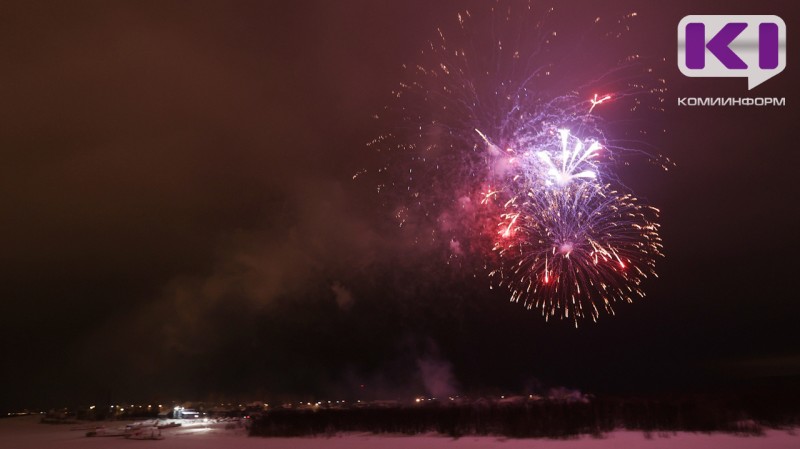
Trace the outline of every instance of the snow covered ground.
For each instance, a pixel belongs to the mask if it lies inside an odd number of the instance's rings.
[[[225,448],[240,449],[289,449],[293,448],[308,449],[320,448],[333,449],[396,449],[405,448],[492,449],[496,448],[509,449],[527,448],[556,449],[616,449],[621,448],[654,449],[676,448],[687,449],[743,449],[747,448],[772,449],[800,449],[800,432],[769,430],[761,437],[742,437],[725,434],[698,434],[681,432],[664,437],[653,433],[652,438],[646,438],[642,432],[618,431],[601,438],[586,437],[570,440],[527,439],[519,440],[490,437],[466,437],[458,439],[436,436],[397,436],[345,435],[328,438],[271,438],[249,437],[243,428],[226,428],[226,423],[208,423],[186,422],[180,427],[162,430],[163,440],[132,440],[115,437],[85,437],[86,430],[70,430],[74,425],[56,425],[40,424],[38,415],[14,418],[0,419],[0,449],[32,449],[47,448],[58,449],[127,448],[134,449],[156,447],[160,449],[176,449],[185,448],[200,449]],[[106,428],[124,428],[125,422],[106,423]]]

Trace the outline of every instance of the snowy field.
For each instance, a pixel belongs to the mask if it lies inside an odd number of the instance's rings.
[[[85,437],[86,430],[70,430],[74,425],[56,425],[40,424],[38,415],[0,420],[0,448],[7,449],[51,448],[55,449],[128,448],[134,449],[154,447],[161,449],[183,448],[202,449],[220,448],[247,449],[258,448],[273,449],[295,448],[310,449],[319,448],[336,449],[463,448],[475,449],[484,448],[518,449],[522,448],[561,449],[575,448],[582,449],[611,449],[624,448],[659,449],[663,448],[732,449],[754,448],[777,449],[800,449],[800,432],[769,430],[761,437],[742,437],[725,434],[707,434],[679,433],[660,436],[654,433],[649,439],[642,432],[620,431],[611,433],[602,438],[583,437],[579,439],[564,440],[532,439],[517,440],[491,437],[465,437],[457,439],[435,436],[396,436],[346,435],[327,438],[271,438],[249,437],[243,428],[226,428],[226,423],[210,423],[184,422],[182,426],[161,430],[163,440],[133,440],[116,437]],[[124,428],[126,422],[105,423],[108,430]]]

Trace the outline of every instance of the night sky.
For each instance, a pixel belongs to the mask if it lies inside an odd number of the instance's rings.
[[[434,257],[422,257],[392,220],[374,186],[351,178],[358,170],[375,167],[377,156],[364,144],[385,131],[370,117],[384,105],[403,76],[400,64],[413,62],[439,25],[452,22],[457,12],[479,1],[347,1],[331,2],[4,2],[0,8],[0,208],[0,409],[159,399],[256,398],[398,398],[418,394],[526,391],[561,385],[592,392],[635,394],[789,380],[800,378],[800,307],[796,258],[800,251],[797,55],[794,28],[800,16],[792,1],[730,2],[562,2],[559,9],[576,11],[576,20],[638,11],[630,37],[646,56],[666,58],[658,74],[667,80],[666,112],[645,118],[668,132],[649,136],[648,144],[677,163],[667,174],[649,167],[626,174],[639,195],[660,208],[666,258],[659,262],[659,279],[646,282],[647,299],[616,307],[617,315],[573,329],[571,321],[545,323],[538,313],[508,302],[508,295]],[[779,14],[788,27],[787,70],[748,93],[745,79],[685,78],[676,65],[676,26],[686,14]],[[677,107],[678,96],[743,96],[786,97],[786,107]]]

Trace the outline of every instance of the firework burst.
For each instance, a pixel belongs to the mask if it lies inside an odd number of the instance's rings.
[[[539,308],[546,319],[559,315],[574,320],[589,317],[596,321],[602,308],[613,315],[612,303],[619,301],[631,302],[634,297],[645,297],[639,285],[648,276],[655,276],[655,258],[661,255],[661,241],[658,234],[657,209],[643,205],[632,195],[611,190],[609,186],[586,181],[563,188],[541,191],[529,191],[525,196],[510,203],[501,217],[495,248],[501,259],[500,267],[489,274],[511,290],[511,301],[521,301],[529,308]]]
[[[622,102],[633,113],[644,107],[646,97],[663,93],[662,79],[650,87],[641,79],[653,69],[641,67],[636,54],[610,56],[606,48],[577,57],[554,58],[553,45],[563,51],[571,46],[558,31],[545,26],[555,9],[536,11],[530,3],[492,2],[486,16],[465,11],[458,14],[456,27],[449,32],[441,29],[420,55],[428,62],[405,66],[410,76],[393,94],[395,102],[374,117],[388,121],[393,132],[380,136],[368,144],[387,155],[386,162],[379,170],[378,192],[398,200],[389,202],[400,225],[415,235],[415,241],[441,248],[449,254],[448,263],[465,270],[485,270],[493,283],[509,288],[511,300],[542,311],[545,318],[598,319],[600,309],[613,314],[612,303],[644,296],[641,281],[655,274],[655,261],[661,254],[656,211],[637,200],[617,177],[615,167],[632,151],[619,144],[609,145],[598,111],[611,102]],[[581,49],[586,41],[619,40],[634,12],[616,19],[607,30],[599,26],[600,18],[593,18],[587,30],[581,30]],[[586,37],[591,32],[601,37]]]

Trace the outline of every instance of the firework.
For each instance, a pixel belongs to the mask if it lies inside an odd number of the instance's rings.
[[[379,171],[378,191],[397,200],[389,202],[399,223],[419,241],[448,252],[448,263],[466,270],[487,270],[491,283],[509,288],[511,300],[542,311],[545,318],[598,319],[600,309],[613,314],[612,303],[644,296],[641,281],[655,274],[655,261],[662,253],[656,220],[659,212],[637,200],[617,177],[615,168],[629,151],[622,144],[609,145],[598,111],[611,102],[628,102],[632,113],[644,106],[643,96],[662,93],[663,87],[647,87],[640,74],[653,72],[638,65],[638,54],[610,55],[606,47],[577,58],[555,58],[550,45],[567,48],[558,31],[544,26],[554,9],[536,11],[531,5],[501,2],[491,3],[487,21],[468,11],[459,13],[455,30],[441,30],[420,55],[428,62],[408,65],[409,79],[393,92],[395,102],[375,117],[389,122],[393,132],[378,137],[369,145],[387,154],[386,163]],[[627,20],[637,15],[632,12],[615,21],[616,29],[602,29],[595,18],[581,34],[582,43],[591,31],[604,38],[618,40]],[[623,63],[609,66],[608,57]]]
[[[555,187],[564,187],[576,181],[598,181],[601,174],[600,165],[606,163],[601,157],[603,146],[595,139],[580,139],[572,135],[569,129],[553,129],[527,137],[516,144],[522,149],[508,148],[503,155],[505,165],[512,174],[511,180],[526,189],[547,189]],[[495,155],[500,154],[488,138],[479,130],[475,130],[485,142],[490,152]]]
[[[611,190],[609,186],[586,182],[551,190],[527,192],[525,196],[510,203],[501,217],[495,249],[501,256],[501,266],[489,274],[512,291],[511,301],[521,301],[529,308],[539,308],[546,319],[557,316],[576,320],[587,317],[597,320],[601,308],[613,315],[612,304],[618,301],[631,302],[634,297],[645,297],[639,285],[648,276],[655,276],[655,258],[661,255],[661,241],[658,234],[657,209],[643,205],[632,195]]]

